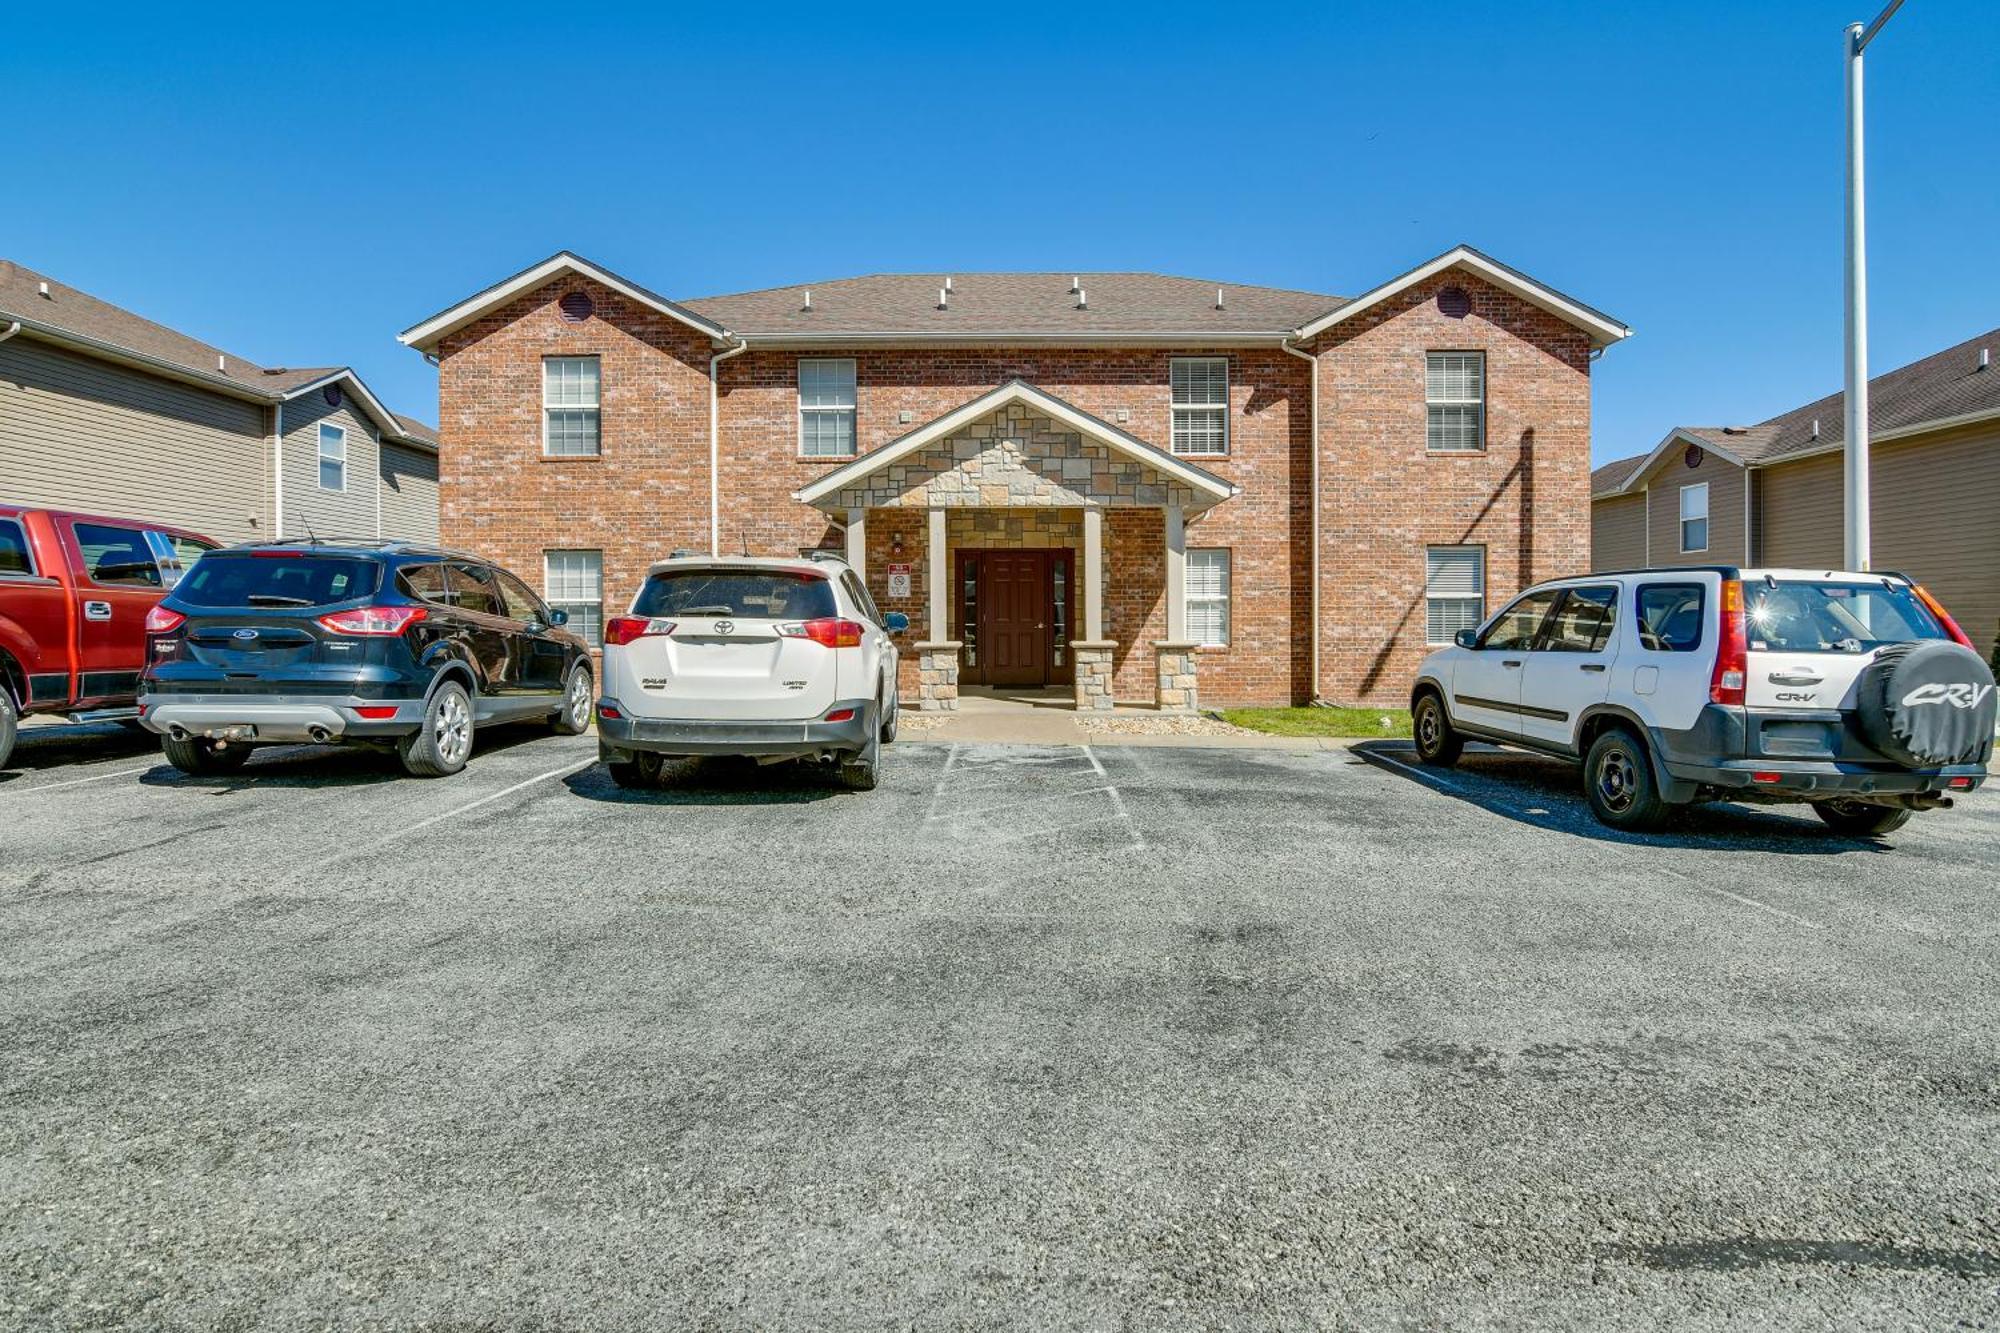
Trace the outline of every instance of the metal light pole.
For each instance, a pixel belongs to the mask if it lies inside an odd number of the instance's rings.
[[[1870,455],[1868,403],[1863,104],[1863,54],[1868,44],[1901,6],[1904,0],[1892,0],[1868,26],[1856,23],[1845,29],[1847,138],[1845,266],[1845,486],[1844,504],[1845,564],[1850,570],[1869,570],[1871,554],[1870,507]]]

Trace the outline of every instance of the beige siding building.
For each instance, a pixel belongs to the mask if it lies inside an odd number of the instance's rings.
[[[0,261],[0,500],[172,523],[230,543],[316,534],[435,542],[437,535],[436,436],[427,426],[392,414],[346,367],[287,369],[258,366],[7,261]]]
[[[1650,453],[1604,465],[1593,472],[1593,564],[1596,569],[1702,563],[1837,568],[1843,563],[1844,397],[1837,393],[1752,427],[1677,427]],[[1999,328],[1870,381],[1872,567],[1905,572],[1924,584],[1982,648],[2000,641],[2000,367],[1992,363],[2000,338]]]

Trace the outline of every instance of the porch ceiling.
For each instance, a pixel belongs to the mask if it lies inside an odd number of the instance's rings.
[[[829,511],[888,506],[1180,506],[1191,511],[1205,509],[1240,492],[1235,485],[1017,378],[834,470],[793,494],[796,499]]]

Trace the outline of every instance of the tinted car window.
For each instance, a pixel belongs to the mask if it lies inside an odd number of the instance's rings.
[[[464,610],[502,618],[507,615],[504,601],[487,572],[478,566],[455,564],[448,567],[451,593],[457,606]]]
[[[503,570],[496,570],[498,584],[505,598],[510,616],[519,621],[534,621],[547,625],[548,619],[546,607],[538,597],[519,579]]]
[[[793,620],[828,618],[838,614],[832,585],[822,576],[774,571],[711,570],[675,570],[653,575],[647,580],[634,604],[635,616],[708,615]]]
[[[1891,643],[1949,637],[1942,627],[1906,586],[1880,583],[1830,583],[1810,581],[1746,584],[1747,628],[1750,649],[1791,652],[1867,652]]]
[[[312,607],[330,605],[371,596],[380,584],[381,567],[376,561],[353,557],[316,555],[299,552],[250,553],[212,552],[202,556],[175,586],[174,601],[190,607]]]
[[[399,572],[398,578],[406,594],[420,600],[439,605],[453,605],[442,565],[433,564],[418,564],[403,567]]]
[[[213,543],[175,533],[164,533],[163,535],[177,558],[184,567],[190,566],[203,554],[217,548]]]
[[[1542,650],[1556,652],[1595,653],[1603,650],[1608,642],[1615,622],[1616,586],[1569,589],[1541,644]]]
[[[24,531],[18,522],[8,519],[0,521],[0,577],[11,575],[32,575],[34,571]]]
[[[161,587],[165,582],[144,533],[141,529],[89,523],[75,523],[73,531],[82,555],[84,570],[98,584]]]
[[[1529,594],[1519,599],[1502,612],[1479,643],[1482,649],[1524,650],[1530,647],[1542,622],[1560,594],[1560,590],[1553,589]]]
[[[1639,642],[1644,649],[1665,652],[1689,652],[1698,649],[1703,641],[1705,590],[1701,585],[1667,584],[1649,584],[1639,589],[1636,602]]]
[[[871,622],[879,626],[882,622],[882,617],[869,591],[857,574],[851,570],[843,576],[843,585],[858,608]]]

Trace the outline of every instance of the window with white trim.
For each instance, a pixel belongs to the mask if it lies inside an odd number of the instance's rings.
[[[1173,358],[1170,363],[1171,409],[1171,451],[1177,455],[1218,456],[1228,453],[1228,360],[1225,356],[1200,358]]]
[[[343,427],[322,422],[318,426],[317,445],[318,485],[321,490],[345,491],[346,433]]]
[[[1427,548],[1426,608],[1427,612],[1427,643],[1434,645],[1450,644],[1459,631],[1478,628],[1483,619],[1484,595],[1484,548],[1480,546],[1437,546]]]
[[[798,364],[800,427],[800,454],[809,457],[852,457],[856,451],[856,361],[850,358],[803,358]]]
[[[1426,357],[1427,451],[1435,452],[1479,452],[1485,449],[1483,352],[1430,352]]]
[[[1186,551],[1184,593],[1186,632],[1189,639],[1205,646],[1226,646],[1229,640],[1230,616],[1230,551],[1225,548],[1191,548]]]
[[[602,553],[597,550],[566,549],[544,551],[544,597],[551,607],[568,613],[567,627],[594,647],[601,647],[603,612]]]
[[[601,361],[595,356],[544,357],[544,455],[562,457],[595,457],[601,453]]]
[[[1681,551],[1685,553],[1702,552],[1708,550],[1709,484],[1705,482],[1681,486],[1679,500]]]

